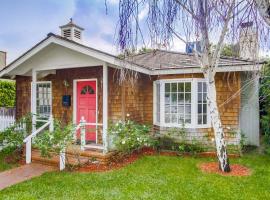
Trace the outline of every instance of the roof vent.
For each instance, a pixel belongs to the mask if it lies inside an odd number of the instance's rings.
[[[65,24],[67,25],[60,26],[61,32],[61,36],[70,40],[72,40],[76,42],[82,42],[82,32],[84,29],[77,25],[73,22],[72,18],[71,18],[69,23]]]

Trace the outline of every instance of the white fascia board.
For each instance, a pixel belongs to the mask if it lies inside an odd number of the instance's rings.
[[[1,77],[7,74],[13,70],[18,66],[24,62],[38,52],[47,46],[52,42],[53,38],[49,38],[43,42],[36,47],[34,48],[26,54],[24,55],[19,59],[13,63],[7,68],[0,72],[0,77]]]
[[[199,68],[189,68],[185,69],[163,69],[165,70],[159,69],[152,71],[150,75],[164,75],[181,74],[189,74],[198,73],[202,73],[201,69]],[[217,70],[217,72],[233,72],[250,71],[260,71],[262,68],[262,64],[258,64],[256,65],[245,65],[237,66],[219,67]]]

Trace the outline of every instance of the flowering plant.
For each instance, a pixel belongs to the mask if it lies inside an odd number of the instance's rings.
[[[114,138],[113,142],[117,150],[127,153],[131,153],[133,151],[141,148],[145,146],[151,146],[154,144],[154,140],[151,137],[149,133],[150,132],[150,128],[149,126],[137,124],[136,122],[129,120],[125,121],[120,121],[114,124],[110,125],[109,130],[108,128],[108,133],[114,136],[113,138]]]

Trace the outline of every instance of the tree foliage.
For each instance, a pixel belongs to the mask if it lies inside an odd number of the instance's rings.
[[[15,82],[11,81],[6,81],[0,80],[0,107],[13,107],[15,106],[16,90]]]
[[[269,60],[267,64],[265,64],[262,75],[260,91],[261,109],[261,123],[262,133],[264,136],[263,142],[264,142],[266,149],[265,147],[266,153],[267,151],[270,155],[270,62]]]

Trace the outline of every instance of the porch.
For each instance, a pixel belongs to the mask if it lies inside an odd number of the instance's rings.
[[[23,141],[26,143],[25,152],[26,163],[28,164],[34,161],[59,163],[60,170],[65,169],[66,160],[75,154],[82,158],[83,162],[95,159],[102,163],[106,163],[112,154],[109,151],[109,141],[107,132],[108,126],[108,67],[105,62],[102,66],[84,68],[83,72],[79,75],[71,77],[67,76],[61,80],[57,77],[57,70],[41,70],[33,69],[31,73],[31,102],[32,124],[32,133]],[[65,148],[60,155],[54,155],[52,159],[48,160],[39,156],[36,149],[32,149],[32,144],[35,137],[47,128],[53,133],[54,125],[56,119],[61,121],[67,124],[73,122],[75,129],[73,134],[74,138],[74,144]],[[101,73],[91,73],[91,75],[80,75],[89,70],[94,70]],[[69,90],[65,85],[66,81],[69,85]],[[66,90],[59,93],[59,88]],[[44,124],[39,127],[36,125],[40,123]],[[71,163],[76,164],[75,160]]]

